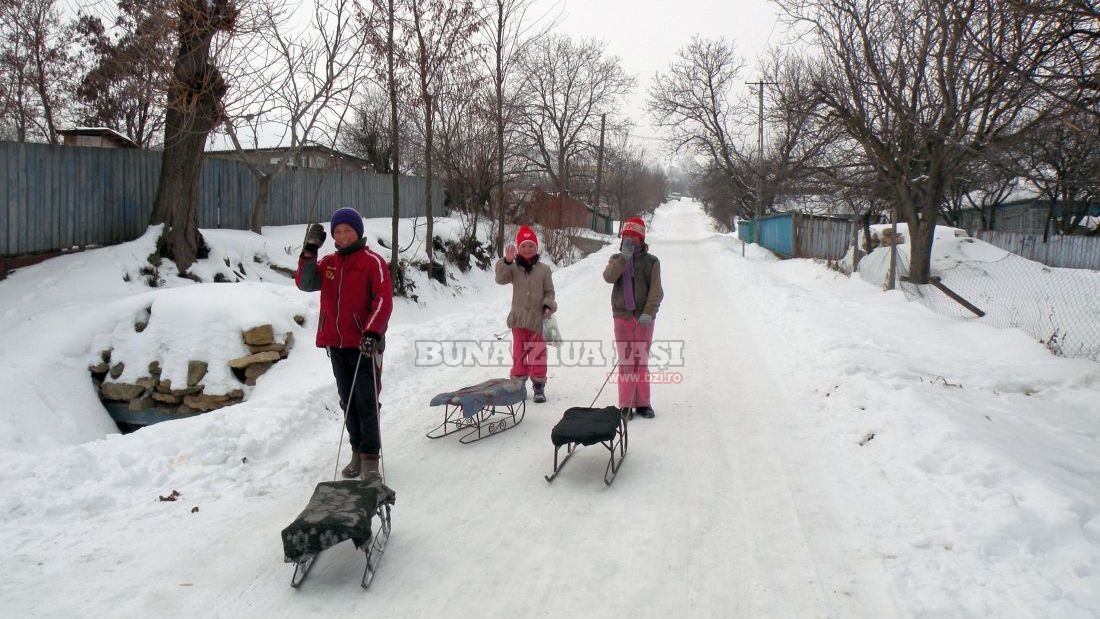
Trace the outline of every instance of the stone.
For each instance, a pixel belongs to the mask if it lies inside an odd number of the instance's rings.
[[[123,362],[118,362],[110,368],[110,374],[112,378],[117,379],[121,376],[123,372],[125,367]]]
[[[188,362],[187,383],[188,387],[193,387],[199,384],[199,383],[206,374],[208,370],[208,365],[205,361],[197,360],[192,360]]]
[[[132,399],[128,402],[128,410],[133,411],[138,411],[152,409],[155,405],[154,398],[147,396],[144,396]]]
[[[94,374],[106,375],[109,370],[109,366],[107,362],[102,361],[100,362],[89,366],[89,371]]]
[[[182,397],[169,393],[163,393],[155,390],[152,394],[152,399],[158,402],[175,405],[182,403]]]
[[[148,390],[151,390],[155,388],[157,380],[151,377],[140,377],[134,382],[137,384],[142,386]]]
[[[300,326],[304,326],[306,321],[306,317],[297,313],[293,318],[294,322]]]
[[[237,400],[242,400],[244,396],[244,391],[240,389],[233,389],[226,394],[230,399]]]
[[[105,400],[114,401],[128,401],[140,396],[145,392],[145,388],[141,385],[126,383],[111,382],[109,383],[103,383],[100,388],[101,398]]]
[[[287,351],[293,349],[294,345],[294,336],[293,332],[286,332],[284,340],[284,346]]]
[[[100,352],[101,359],[105,364],[110,362],[113,349],[106,349]]]
[[[206,395],[188,395],[183,398],[183,405],[193,409],[205,412],[224,406],[229,400],[228,396],[224,395],[218,395],[208,394]]]
[[[262,325],[248,330],[243,333],[244,342],[248,345],[255,345],[260,346],[274,344],[274,333],[272,325]]]
[[[137,321],[134,326],[135,331],[139,333],[143,332],[147,327],[147,321]]]
[[[264,374],[272,365],[272,363],[260,363],[248,366],[245,370],[246,384],[253,385],[255,384],[255,379]]]
[[[229,361],[229,366],[234,369],[239,369],[246,368],[251,365],[259,363],[273,362],[280,359],[279,353],[272,351],[267,351],[235,359]]]
[[[263,352],[276,352],[280,354],[280,357],[285,358],[286,354],[286,347],[282,344],[276,344],[262,345],[249,345],[248,347],[251,353],[256,354]]]
[[[149,373],[153,376],[159,376],[161,372],[161,368],[159,362],[155,360],[150,363],[148,367]]]
[[[202,384],[177,389],[173,388],[170,379],[165,379],[157,382],[155,390],[160,393],[165,394],[169,394],[178,397],[200,393],[204,388]]]

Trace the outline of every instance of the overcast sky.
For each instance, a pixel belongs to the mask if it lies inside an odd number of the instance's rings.
[[[639,85],[629,99],[626,112],[638,125],[633,133],[654,156],[660,150],[661,142],[651,139],[656,135],[644,110],[645,94],[655,73],[667,70],[678,49],[685,46],[695,34],[708,38],[724,37],[735,41],[738,53],[746,59],[745,80],[757,79],[757,58],[766,47],[782,42],[785,32],[784,24],[778,20],[778,7],[766,0],[538,0],[547,7],[560,6],[563,14],[557,31],[571,36],[600,38],[608,42],[608,51],[620,57],[626,71],[635,75]]]
[[[638,143],[645,146],[652,161],[668,164],[661,142],[644,109],[647,90],[655,72],[667,70],[678,49],[687,45],[694,34],[713,39],[723,37],[735,41],[737,52],[747,61],[742,81],[758,79],[758,57],[768,46],[782,43],[785,35],[785,25],[780,21],[778,8],[768,0],[536,0],[538,9],[562,16],[555,32],[575,37],[593,37],[607,41],[609,52],[619,57],[625,70],[636,77],[637,86],[628,99],[624,112],[636,125],[631,134]],[[216,140],[219,149],[229,147],[227,140]],[[305,9],[300,7],[303,19],[307,19]],[[97,0],[68,0],[86,3]]]

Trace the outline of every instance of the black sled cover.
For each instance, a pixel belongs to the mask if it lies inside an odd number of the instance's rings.
[[[585,445],[591,445],[605,441],[613,440],[620,426],[621,416],[620,410],[616,407],[610,406],[603,408],[572,407],[566,410],[561,420],[554,426],[551,436],[554,445],[559,446],[571,443],[579,443]]]

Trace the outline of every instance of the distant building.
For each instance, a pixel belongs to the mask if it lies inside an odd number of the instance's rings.
[[[123,148],[136,149],[141,147],[128,137],[114,130],[104,127],[77,127],[70,129],[62,130],[58,133],[64,137],[64,146],[72,146],[106,148]]]
[[[605,234],[611,233],[611,218],[609,213],[598,212],[587,204],[567,195],[546,192],[537,187],[528,192],[523,192],[523,211],[528,223],[536,223],[545,228],[557,229],[570,228],[589,228]]]
[[[321,145],[307,145],[294,154],[288,165],[292,167],[327,170],[358,171],[374,171],[373,166],[365,159]],[[206,151],[205,156],[211,158],[249,162],[257,166],[269,166],[278,164],[292,148],[285,147],[255,149]]]
[[[1026,234],[1043,234],[1047,221],[1050,201],[1032,198],[1025,198],[1006,202],[996,206],[993,222],[993,230]],[[981,228],[981,216],[978,210],[973,208],[965,208],[959,215],[960,227],[973,234]],[[1086,231],[1095,225],[1096,218],[1100,217],[1100,203],[1091,203],[1087,206],[1086,213],[1089,217],[1083,223]],[[1053,218],[1058,218],[1062,215],[1064,204],[1055,204]]]

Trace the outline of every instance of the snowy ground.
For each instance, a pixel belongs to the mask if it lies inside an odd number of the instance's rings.
[[[658,209],[649,241],[662,263],[666,300],[657,319],[656,338],[683,349],[682,382],[654,387],[656,419],[631,422],[630,453],[612,488],[600,482],[605,458],[598,448],[582,448],[551,487],[540,477],[551,468],[550,429],[566,407],[591,403],[609,367],[553,367],[545,405],[532,405],[518,428],[472,445],[424,438],[442,414],[426,405],[433,394],[507,373],[506,367],[416,367],[416,342],[442,338],[491,340],[503,330],[509,292],[483,273],[459,278],[463,296],[423,282],[423,304],[396,307],[386,357],[383,426],[388,481],[398,494],[393,532],[381,571],[367,593],[358,588],[362,560],[347,543],[324,555],[301,590],[288,587],[291,568],[282,563],[279,531],[299,513],[317,482],[331,479],[340,429],[328,360],[311,344],[317,300],[273,273],[254,295],[222,295],[213,283],[153,291],[121,280],[120,272],[137,268],[143,247],[122,246],[61,258],[19,272],[0,284],[0,387],[7,396],[0,405],[0,541],[7,550],[0,600],[6,616],[428,617],[604,616],[825,617],[1097,617],[1100,609],[1100,363],[1055,357],[1024,333],[946,318],[859,279],[840,276],[808,261],[776,261],[713,230],[697,205],[685,200]],[[186,294],[190,306],[215,293],[229,314],[265,311],[275,320],[302,307],[312,313],[291,356],[262,378],[246,403],[209,414],[92,441],[106,426],[84,370],[100,339],[150,300],[139,295]],[[609,286],[599,277],[611,247],[555,274],[564,337],[607,341],[610,336]],[[265,230],[266,256],[300,242],[301,228]],[[227,238],[210,242],[238,253],[244,241]],[[597,403],[614,404],[611,385]],[[35,377],[60,368],[48,384]],[[174,489],[182,501],[159,502]]]

